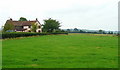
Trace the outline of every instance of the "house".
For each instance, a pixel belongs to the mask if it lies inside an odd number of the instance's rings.
[[[32,25],[35,24],[36,24],[37,27],[36,32],[42,32],[41,24],[40,23],[37,19],[36,17],[36,20],[30,21],[31,20],[27,21],[17,21],[13,20],[10,18],[11,19],[7,20],[5,24],[13,24],[14,26],[14,27],[13,31],[18,32],[32,32],[31,28],[32,30]]]

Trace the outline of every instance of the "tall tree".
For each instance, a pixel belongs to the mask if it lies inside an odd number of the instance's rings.
[[[14,26],[11,22],[11,21],[8,20],[5,24],[4,28],[3,29],[4,32],[8,30],[14,30]]]
[[[60,25],[60,22],[56,20],[50,18],[45,20],[44,19],[43,30],[43,31],[48,32],[52,32],[59,29]]]
[[[27,19],[23,17],[20,17],[19,21],[27,21]]]
[[[76,32],[80,31],[76,28],[74,28],[74,31]]]
[[[103,32],[103,30],[100,29],[99,32],[101,35]]]

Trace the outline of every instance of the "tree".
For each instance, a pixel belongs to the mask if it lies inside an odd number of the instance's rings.
[[[27,21],[27,19],[23,17],[22,17],[18,20],[21,21]]]
[[[109,34],[114,34],[113,31],[109,31]]]
[[[85,31],[81,30],[79,31],[82,33]]]
[[[104,32],[103,30],[103,34],[106,34],[105,30]]]
[[[6,32],[8,30],[14,30],[14,25],[10,22],[12,21],[7,21],[5,24],[4,29],[3,27],[3,32]]]
[[[60,22],[56,20],[50,18],[45,20],[44,19],[43,30],[45,32],[52,32],[58,30],[60,26]]]
[[[74,28],[74,31],[76,32],[80,31],[76,28]]]
[[[67,28],[67,32],[70,32],[72,30],[68,29]]]
[[[36,32],[37,28],[37,24],[33,23],[32,26],[31,31]]]
[[[103,30],[100,29],[99,32],[101,35],[103,32]]]

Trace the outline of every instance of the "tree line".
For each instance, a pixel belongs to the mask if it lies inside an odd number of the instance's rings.
[[[61,23],[55,19],[49,18],[47,19],[42,20],[44,21],[44,24],[42,24],[42,32],[49,32],[47,33],[52,32],[62,32],[75,33],[90,33],[103,34],[114,34],[114,32],[112,31],[107,32],[103,30],[99,29],[101,30],[95,31],[86,31],[81,29],[75,28],[73,30],[69,29],[66,30],[60,29],[61,25]],[[13,24],[7,24],[11,22],[11,21],[8,22],[7,21],[2,31],[5,32],[8,30],[14,30],[14,28],[15,28]],[[36,32],[37,27],[38,28],[36,24],[33,23],[32,26],[31,30],[32,32]],[[22,17],[17,21],[28,21],[26,18]]]
[[[67,29],[66,31],[70,33],[89,33],[102,34],[114,34],[114,32],[112,31],[106,31],[99,29],[101,30],[93,31],[84,30],[76,28],[75,28],[73,29]],[[116,34],[117,34],[117,33],[116,32]]]

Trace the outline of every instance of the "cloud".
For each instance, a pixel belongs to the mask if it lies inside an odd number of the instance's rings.
[[[4,1],[0,2],[0,15],[1,13],[0,20],[0,26],[3,25],[4,25],[5,21],[11,17],[16,20],[18,20],[20,16],[25,17],[28,19],[33,20],[36,18],[38,18],[41,23],[43,24],[43,19],[45,19],[51,17],[60,21],[61,23],[62,21],[62,27],[60,28],[73,28],[78,27],[76,28],[91,29],[96,29],[113,30],[117,30],[118,25],[117,18],[118,13],[117,10],[117,6],[118,0],[2,0]]]

